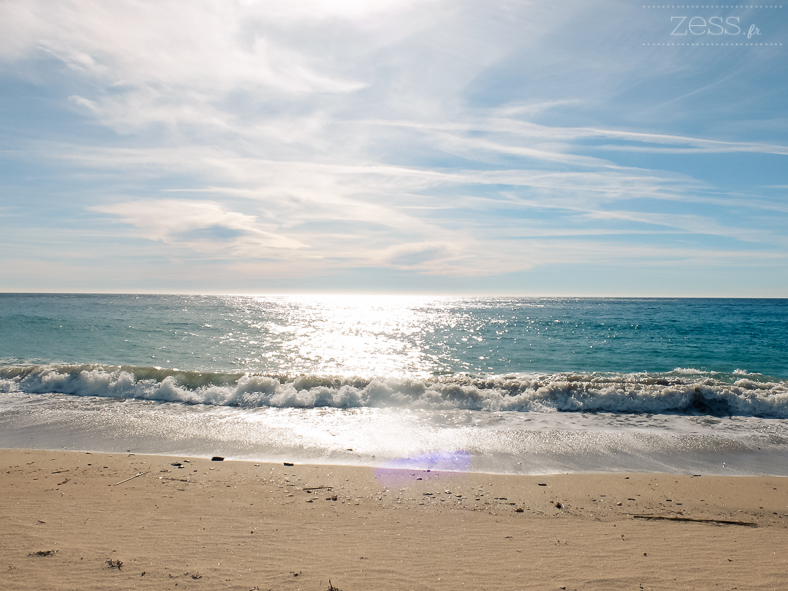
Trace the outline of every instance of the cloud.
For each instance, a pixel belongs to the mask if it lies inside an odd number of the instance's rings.
[[[91,95],[75,95],[73,101],[88,108],[103,124],[126,134],[152,124],[226,126],[234,117],[218,103],[239,92],[255,101],[291,101],[296,96],[354,92],[367,86],[364,82],[346,77],[334,63],[317,52],[303,52],[301,44],[289,42],[287,31],[297,26],[283,2],[270,3],[197,1],[188,5],[172,0],[150,3],[125,1],[111,4],[89,0],[73,0],[55,4],[33,0],[29,2],[4,2],[0,10],[0,58],[10,62],[23,60],[28,64],[50,57],[61,63],[71,74],[89,85]],[[351,16],[375,10],[348,2],[344,12]],[[336,11],[314,9],[313,18],[322,11],[324,19],[344,14],[338,3]]]
[[[739,229],[715,222],[712,216],[626,212],[613,206],[618,202],[631,200],[697,202],[721,208],[735,206],[736,202],[711,193],[705,185],[683,175],[633,169],[568,172],[520,169],[481,171],[462,169],[432,169],[376,164],[330,164],[243,158],[216,149],[136,150],[84,150],[76,146],[54,148],[64,158],[91,168],[99,166],[124,174],[128,169],[155,177],[163,170],[177,170],[197,181],[198,188],[177,190],[182,194],[205,197],[208,201],[164,199],[93,207],[93,211],[115,214],[134,226],[136,235],[216,256],[253,256],[284,257],[305,274],[349,268],[371,267],[400,269],[443,276],[480,276],[518,271],[558,260],[558,252],[575,259],[575,247],[568,245],[521,249],[504,243],[508,240],[554,236],[573,242],[588,236],[654,235],[643,224],[667,226],[683,234],[704,234],[774,244],[769,232]],[[233,201],[232,209],[216,200]],[[622,230],[621,223],[629,223],[629,230]],[[250,245],[254,231],[259,238]]]
[[[774,242],[776,238],[762,228],[739,228],[726,226],[707,216],[693,215],[619,211],[595,211],[587,214],[588,219],[601,220],[610,220],[634,222],[641,224],[664,226],[687,233],[727,237],[746,242],[757,243],[767,243]],[[784,238],[776,240],[784,247],[788,246],[788,242]]]
[[[788,146],[771,143],[724,141],[678,135],[637,132],[625,130],[543,125],[515,118],[504,118],[497,116],[497,112],[517,114],[522,107],[515,106],[510,109],[506,107],[496,110],[494,115],[486,118],[476,118],[455,122],[444,122],[433,124],[416,121],[367,121],[372,125],[404,127],[434,133],[436,137],[445,138],[452,137],[456,143],[467,142],[469,150],[477,149],[495,151],[528,157],[589,166],[615,166],[603,159],[578,156],[560,152],[577,149],[577,142],[592,140],[616,140],[628,143],[622,144],[583,144],[589,150],[665,153],[740,153],[751,152],[781,155],[788,155]],[[479,132],[496,137],[507,138],[510,143],[524,139],[535,141],[530,147],[494,143],[488,140],[476,139]],[[535,107],[535,111],[548,109],[558,104],[574,103],[579,101],[558,101]],[[450,140],[443,140],[445,144],[450,145]],[[552,151],[545,148],[552,145]],[[651,144],[646,146],[635,144]]]
[[[255,217],[228,210],[223,204],[208,201],[168,200],[132,201],[108,205],[94,206],[91,210],[120,217],[122,222],[136,227],[138,236],[151,240],[180,245],[197,252],[226,258],[240,256],[260,258],[270,256],[273,251],[284,249],[298,249],[306,247],[303,243],[278,233],[269,225],[260,224]]]
[[[136,2],[8,0],[0,4],[0,75],[17,109],[6,117],[14,150],[3,157],[36,168],[16,184],[36,195],[25,211],[30,221],[42,212],[41,234],[63,223],[85,230],[113,227],[111,240],[132,242],[140,258],[220,262],[228,273],[305,277],[364,269],[437,277],[482,277],[580,261],[677,261],[681,249],[718,264],[709,240],[719,240],[717,252],[741,252],[757,247],[774,254],[783,250],[784,195],[761,188],[786,186],[777,166],[788,150],[769,122],[788,120],[777,105],[747,110],[747,123],[730,115],[718,129],[711,108],[734,110],[748,99],[736,84],[751,67],[776,80],[783,68],[763,51],[756,65],[738,53],[646,51],[641,36],[654,28],[653,14],[617,1],[550,3],[496,1],[390,0],[285,1],[215,0]],[[779,84],[746,77],[754,93],[780,95]],[[727,183],[733,168],[745,169],[758,183]],[[74,213],[60,219],[54,213],[58,201],[72,203]],[[42,98],[25,121],[26,92]],[[721,86],[741,94],[714,97]],[[769,210],[770,221],[756,218]]]
[[[423,242],[419,243],[408,243],[389,247],[377,255],[387,264],[399,269],[407,269],[427,271],[435,271],[441,269],[447,269],[451,264],[451,259],[459,254],[451,244],[435,242]]]
[[[48,54],[79,74],[122,90],[147,87],[165,94],[187,88],[212,95],[234,90],[239,86],[276,89],[288,93],[317,92],[344,92],[360,88],[358,83],[331,77],[304,53],[293,49],[274,35],[266,35],[266,26],[277,25],[271,19],[279,13],[272,2],[254,9],[256,3],[199,1],[186,8],[181,2],[169,0],[153,3],[119,2],[112,5],[89,0],[55,3],[30,1],[4,3],[4,33],[9,33],[12,41],[0,46],[0,55],[18,59],[20,51],[32,56]],[[259,31],[254,31],[254,21],[263,17]]]

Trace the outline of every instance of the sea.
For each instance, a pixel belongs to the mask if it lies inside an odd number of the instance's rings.
[[[0,447],[225,457],[229,459],[525,474],[612,472],[788,476],[788,299],[549,298],[325,295],[225,295],[0,294]]]

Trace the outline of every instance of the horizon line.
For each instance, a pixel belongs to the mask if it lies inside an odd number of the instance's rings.
[[[770,299],[775,300],[788,299],[788,295],[784,296],[730,295],[595,295],[583,294],[565,295],[494,293],[455,293],[423,292],[419,293],[403,292],[398,293],[376,292],[318,291],[288,292],[231,292],[209,291],[7,291],[0,289],[0,296],[71,295],[88,295],[95,296],[102,295],[155,296],[205,296],[246,297],[293,297],[316,296],[350,297],[418,297],[453,298],[509,298],[532,299],[540,298],[547,299],[718,299]]]

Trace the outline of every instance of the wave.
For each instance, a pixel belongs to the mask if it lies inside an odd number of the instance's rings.
[[[429,378],[352,378],[318,375],[287,376],[193,372],[147,367],[88,365],[6,365],[0,367],[0,393],[57,394],[252,408],[268,407],[295,408],[333,407],[338,408],[385,407],[462,409],[493,412],[503,411],[661,413],[706,414],[718,416],[751,416],[788,419],[788,381],[751,374],[723,376],[687,369],[662,374],[560,373],[545,375],[474,376],[459,374]]]

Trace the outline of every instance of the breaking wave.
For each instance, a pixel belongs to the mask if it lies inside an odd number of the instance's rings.
[[[751,374],[721,375],[686,369],[661,374],[559,373],[548,375],[517,375],[475,376],[459,374],[429,378],[351,378],[317,375],[288,376],[191,372],[148,367],[88,365],[68,366],[42,365],[0,366],[0,393],[57,394],[252,408],[269,407],[292,408],[334,407],[338,408],[383,407],[464,409],[493,412],[503,411],[661,413],[704,414],[719,416],[754,416],[768,418],[788,418],[788,381]]]

